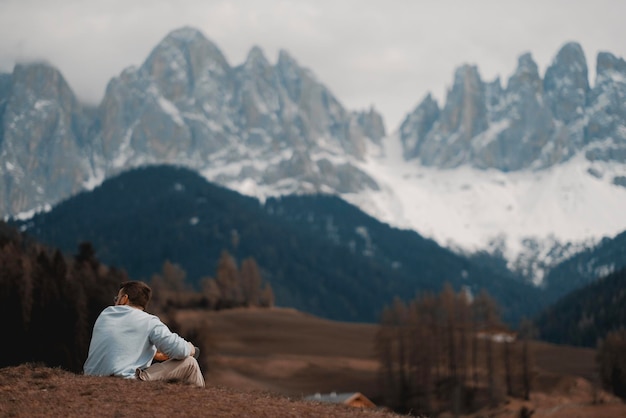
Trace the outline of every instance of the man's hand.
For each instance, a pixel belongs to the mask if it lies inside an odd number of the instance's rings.
[[[190,357],[191,356],[197,359],[196,360],[200,357],[199,356],[200,349],[189,342],[189,346],[191,347]]]
[[[169,358],[165,353],[158,351],[157,351],[155,355],[153,360],[156,361],[162,362],[168,360]]]

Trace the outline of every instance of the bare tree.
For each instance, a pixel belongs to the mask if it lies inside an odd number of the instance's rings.
[[[260,306],[263,307],[270,308],[274,306],[275,302],[275,298],[274,293],[272,287],[270,283],[265,283],[261,291],[260,296]]]
[[[222,296],[219,287],[214,279],[209,277],[201,279],[202,293],[203,297],[206,299],[207,307],[212,310],[217,309]]]
[[[379,362],[378,379],[382,394],[386,404],[393,406],[395,401],[396,389],[396,383],[393,352],[394,335],[393,326],[393,315],[391,307],[385,307],[382,312],[380,325],[375,336],[375,349]]]
[[[626,399],[626,330],[622,329],[608,333],[605,339],[600,342],[596,359],[599,369],[600,379],[604,388],[609,390],[622,399]]]
[[[244,304],[248,306],[258,306],[260,302],[260,297],[262,278],[256,261],[252,258],[247,258],[242,262],[241,269],[241,282]]]
[[[507,396],[513,396],[513,374],[511,358],[511,342],[507,340],[503,341],[503,349],[504,353],[503,357],[504,361],[505,374],[506,390]]]
[[[227,251],[223,251],[219,259],[217,268],[216,281],[222,295],[221,306],[227,308],[241,306],[243,302],[241,283],[239,272],[235,260]]]
[[[537,332],[532,322],[523,319],[520,324],[519,335],[522,341],[522,357],[521,361],[522,365],[522,376],[523,396],[525,400],[530,400],[530,393],[532,386],[532,353],[530,345],[530,340],[536,337]]]
[[[498,400],[496,394],[496,372],[497,374],[493,341],[493,334],[501,325],[498,314],[497,303],[489,296],[487,292],[482,290],[475,301],[476,308],[478,312],[479,324],[484,337],[485,345],[485,363],[487,375],[487,388],[490,405],[495,405]]]

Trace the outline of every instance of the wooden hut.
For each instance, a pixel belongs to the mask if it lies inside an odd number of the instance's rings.
[[[305,400],[328,403],[344,404],[352,407],[367,408],[372,408],[377,406],[364,395],[359,392],[341,393],[332,392],[328,394],[315,393],[316,394],[305,397]]]

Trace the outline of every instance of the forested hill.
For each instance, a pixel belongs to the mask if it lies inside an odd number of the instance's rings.
[[[376,322],[381,309],[397,295],[408,300],[421,290],[439,290],[447,280],[457,288],[466,286],[476,293],[484,287],[503,307],[503,318],[513,321],[536,312],[542,303],[537,289],[500,276],[490,270],[480,267],[412,231],[398,230],[381,223],[338,198],[325,196],[289,197],[269,200],[263,205],[258,201],[210,183],[193,171],[169,166],[154,166],[129,171],[107,181],[93,191],[82,193],[58,205],[49,212],[19,223],[20,228],[43,242],[71,253],[82,240],[91,242],[103,262],[126,269],[131,278],[148,280],[154,273],[159,272],[165,259],[178,264],[184,269],[191,284],[197,284],[201,278],[214,275],[221,251],[228,250],[238,261],[252,256],[261,268],[264,279],[272,284],[277,305],[288,306],[332,319]]]
[[[567,295],[538,316],[535,323],[543,340],[564,344],[595,347],[599,339],[603,339],[608,333],[626,327],[626,268],[600,279]]]
[[[546,289],[546,296],[549,301],[554,301],[571,291],[582,287],[611,272],[626,268],[626,230],[613,238],[606,238],[594,247],[584,250],[561,263],[550,271],[545,279]]]

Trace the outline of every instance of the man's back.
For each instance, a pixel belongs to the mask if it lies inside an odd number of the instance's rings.
[[[143,311],[127,305],[106,307],[100,315],[95,323],[87,361],[84,366],[84,374],[106,376],[112,375],[130,378],[134,378],[136,369],[144,369],[150,366],[157,349],[164,352],[171,358],[184,358],[189,355],[189,347],[186,341],[169,330],[158,318]]]

